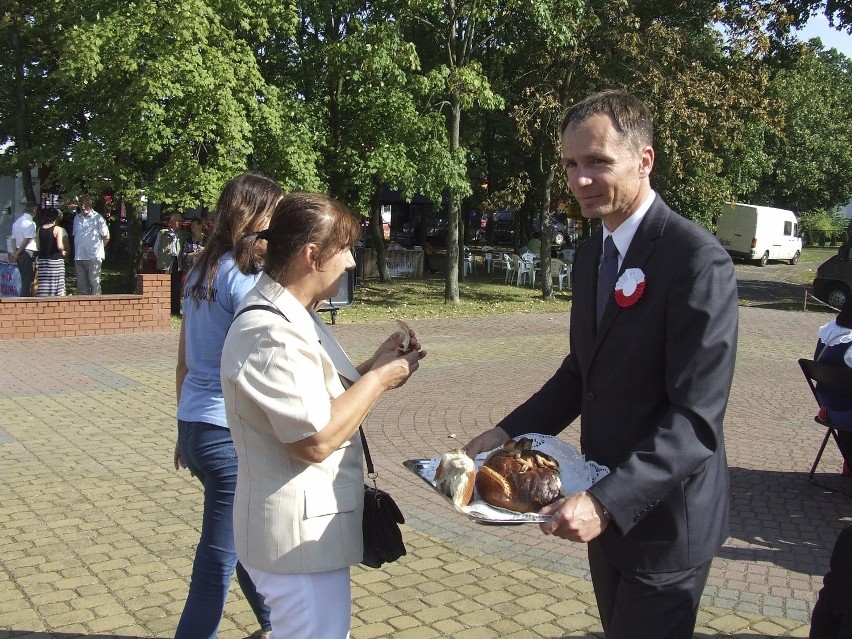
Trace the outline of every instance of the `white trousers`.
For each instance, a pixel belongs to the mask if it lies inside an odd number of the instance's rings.
[[[285,574],[269,573],[245,566],[258,592],[263,595],[267,606],[271,608],[272,639],[348,639],[351,619],[351,600],[350,571],[348,567],[337,570],[319,573]]]

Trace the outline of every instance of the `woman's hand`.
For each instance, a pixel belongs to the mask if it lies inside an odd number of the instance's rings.
[[[380,345],[372,357],[357,367],[359,373],[364,374],[374,368],[380,358],[389,354],[394,356],[394,357],[402,353],[401,348],[405,338],[400,329],[393,333],[385,340]],[[415,332],[411,329],[410,336],[409,347],[405,354],[414,352],[419,353],[423,353],[416,359],[421,359],[426,356],[426,351],[422,351],[421,346]]]
[[[419,360],[425,357],[427,352],[416,347],[402,353],[398,348],[402,338],[392,341],[397,347],[378,355],[370,368],[370,372],[375,372],[378,376],[382,385],[385,390],[397,388],[405,383],[408,379],[419,367]],[[383,343],[380,350],[393,340],[393,336]]]
[[[176,443],[174,453],[174,465],[176,470],[180,470],[182,468],[186,468],[186,465],[180,452],[178,444]]]

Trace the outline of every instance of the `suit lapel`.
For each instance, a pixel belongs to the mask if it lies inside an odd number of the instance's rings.
[[[654,241],[662,235],[667,220],[671,210],[662,202],[661,198],[657,196],[638,227],[622,263],[619,273],[619,278],[627,269],[634,268],[643,269],[654,249]],[[622,310],[611,295],[600,324],[594,337],[593,355],[597,350],[612,324]],[[596,255],[600,256],[600,246]]]

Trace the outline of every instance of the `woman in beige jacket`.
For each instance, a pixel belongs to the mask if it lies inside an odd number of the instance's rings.
[[[274,211],[269,229],[257,235],[268,242],[264,274],[243,301],[224,345],[221,373],[227,415],[239,461],[234,511],[234,530],[238,556],[272,611],[272,638],[341,639],[348,636],[351,606],[349,567],[362,560],[363,455],[357,429],[381,394],[406,382],[425,354],[415,336],[405,352],[400,348],[404,336],[396,332],[386,339],[371,358],[357,367],[352,364],[314,309],[337,292],[340,278],[355,266],[351,248],[360,235],[360,222],[345,206],[326,196],[296,192],[283,198]]]

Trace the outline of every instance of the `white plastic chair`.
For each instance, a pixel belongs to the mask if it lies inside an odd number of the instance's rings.
[[[506,284],[511,284],[513,279],[517,276],[516,260],[511,259],[514,257],[502,252],[501,261],[506,272],[505,281]]]
[[[571,272],[571,265],[565,263],[558,259],[551,259],[551,276],[553,280],[558,280],[559,290],[563,291],[563,280],[567,277],[568,279],[569,289],[571,284],[570,276]]]
[[[481,250],[483,254],[487,273],[491,273],[493,268],[493,254],[494,248],[491,246],[482,246]]]
[[[518,274],[519,283],[520,285],[521,275],[527,275],[530,281],[532,286],[535,286],[535,263],[537,256],[533,253],[528,251],[522,254],[520,257],[522,263],[522,267]]]
[[[463,271],[463,275],[467,275],[476,272],[476,265],[473,253],[468,247],[464,247]]]
[[[522,259],[516,255],[512,255],[508,257],[511,261],[511,271],[509,271],[510,275],[507,275],[507,283],[511,284],[513,280],[516,285],[523,283],[528,279],[532,280],[533,274],[533,264]]]

